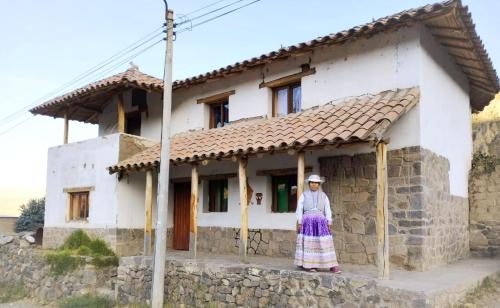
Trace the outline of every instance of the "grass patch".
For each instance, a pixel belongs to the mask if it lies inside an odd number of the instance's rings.
[[[16,301],[24,298],[27,297],[27,293],[24,286],[23,282],[18,282],[14,283],[0,283],[0,303],[6,303]]]
[[[110,308],[114,307],[114,303],[109,299],[92,295],[83,295],[71,297],[65,300],[58,305],[59,308]]]
[[[75,270],[80,266],[89,263],[99,268],[111,266],[118,266],[119,259],[103,240],[99,239],[91,239],[86,233],[81,230],[77,230],[70,234],[70,235],[60,247],[54,251],[47,253],[46,258],[48,264],[50,264],[52,273],[58,275]],[[88,262],[86,257],[90,257]]]

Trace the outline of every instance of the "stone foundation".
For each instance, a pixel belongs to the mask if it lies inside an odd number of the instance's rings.
[[[84,228],[83,231],[87,233],[90,237],[103,239],[115,252],[119,256],[143,255],[144,239],[144,233],[143,229],[122,229],[112,228],[108,229],[102,228]],[[45,227],[43,235],[43,248],[48,249],[54,249],[60,246],[68,236],[79,228],[61,228]],[[167,228],[167,248],[172,248],[172,228]],[[153,233],[153,244],[154,242],[154,231]]]
[[[449,195],[449,181],[448,177],[449,165],[448,160],[418,146],[388,152],[389,234],[390,261],[393,265],[411,270],[424,270],[436,265],[453,261],[468,256],[468,208],[467,199]],[[324,189],[332,202],[334,242],[340,262],[363,264],[375,264],[377,250],[375,223],[376,197],[376,158],[374,153],[349,156],[341,156],[320,158],[321,175],[326,178]]]
[[[16,235],[13,241],[5,245],[0,245],[0,283],[10,283],[22,282],[30,297],[43,302],[51,302],[72,296],[88,293],[98,294],[113,299],[117,271],[117,267],[110,267],[99,269],[91,265],[86,265],[74,271],[57,276],[51,273],[50,266],[46,263],[44,251],[37,249]]]
[[[496,166],[491,172],[482,172],[479,170],[472,170],[469,180],[470,210],[470,243],[472,255],[481,256],[500,256],[500,153],[500,121],[476,124],[473,129],[474,148],[476,155],[482,153],[492,160],[497,159]]]
[[[337,306],[346,307],[425,307],[428,302],[423,295],[398,289],[392,289],[377,285],[375,280],[359,277],[321,273],[312,274],[303,272],[238,264],[223,264],[206,263],[202,261],[195,262],[176,260],[167,260],[165,275],[165,302],[176,307],[182,305],[189,307],[329,307]],[[116,284],[119,304],[125,304],[146,302],[149,298],[152,278],[152,259],[140,257],[127,257],[121,259]]]
[[[293,258],[295,252],[296,232],[291,230],[263,229],[249,229],[248,244],[248,255],[276,256]],[[230,253],[239,254],[239,228],[209,227],[198,227],[198,236],[197,243],[199,251],[204,251],[218,253]]]

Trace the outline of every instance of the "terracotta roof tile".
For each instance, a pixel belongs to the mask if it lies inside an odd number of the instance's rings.
[[[240,122],[228,125],[221,128],[182,133],[172,136],[171,141],[170,160],[174,162],[187,162],[208,157],[212,158],[230,156],[234,153],[249,154],[259,151],[269,151],[275,149],[285,149],[296,146],[315,145],[326,143],[368,141],[382,137],[373,135],[380,130],[380,124],[387,121],[391,124],[416,104],[419,99],[418,89],[411,88],[392,91],[386,91],[378,95],[368,95],[369,99],[365,97],[350,98],[343,101],[334,102],[285,117]],[[132,170],[146,166],[158,166],[160,159],[160,145],[155,145],[109,168],[110,172],[117,172],[121,170]],[[337,113],[348,108],[349,113],[356,114],[362,109],[366,111],[367,105],[370,109],[356,120],[350,116],[343,120],[337,118]],[[378,106],[383,111],[377,111],[370,117],[367,112]],[[395,107],[391,107],[391,103],[395,100],[399,102]]]

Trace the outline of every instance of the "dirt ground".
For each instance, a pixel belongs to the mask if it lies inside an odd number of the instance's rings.
[[[500,280],[496,280],[487,279],[482,285],[481,287],[477,289],[474,293],[466,297],[457,307],[460,308],[500,308]]]

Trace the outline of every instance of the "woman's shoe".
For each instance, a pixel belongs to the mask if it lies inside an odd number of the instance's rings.
[[[329,270],[333,273],[338,274],[342,272],[339,267],[340,266],[335,266],[333,267]]]

